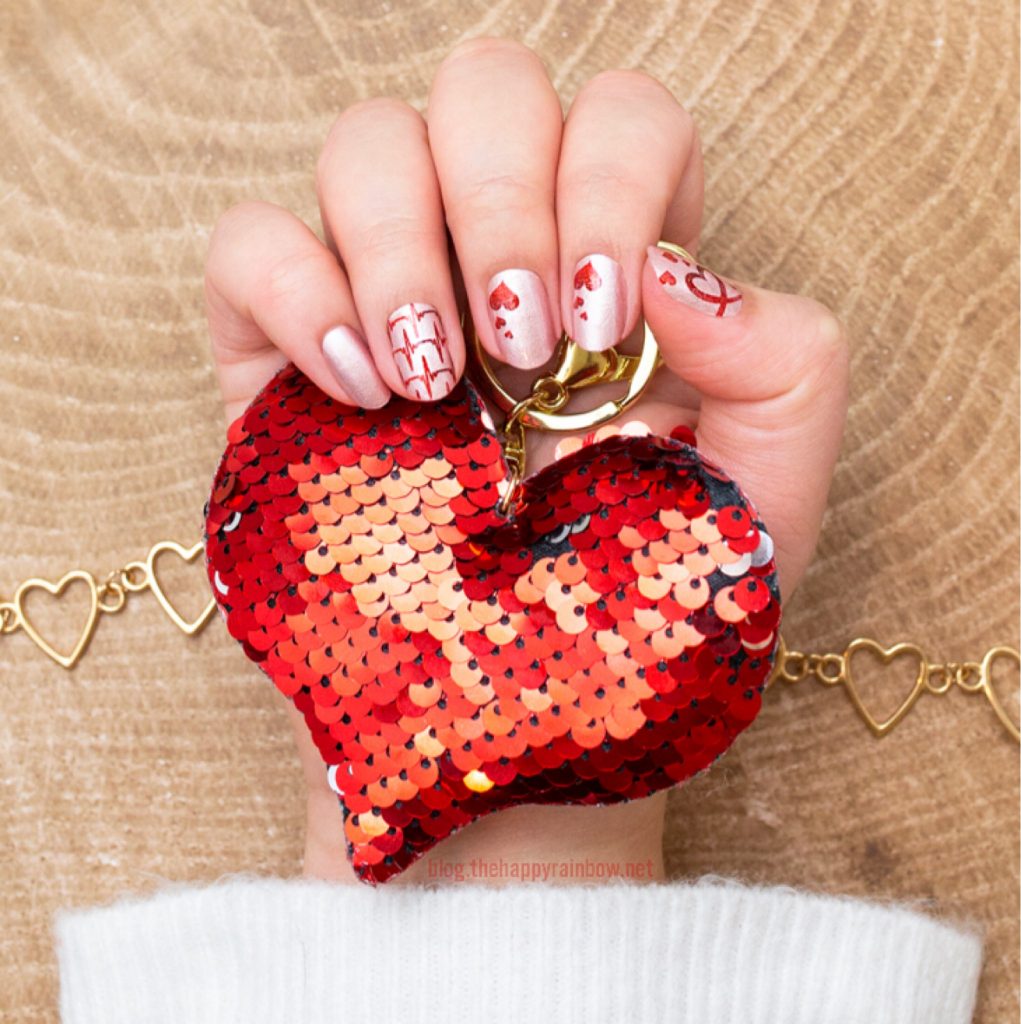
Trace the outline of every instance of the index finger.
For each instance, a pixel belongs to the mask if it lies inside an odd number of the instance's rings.
[[[365,344],[345,276],[335,258],[306,225],[288,211],[268,203],[248,202],[234,207],[220,218],[210,242],[205,281],[206,305],[214,359],[228,420],[232,420],[289,358],[326,393],[347,404],[378,408],[390,397]]]

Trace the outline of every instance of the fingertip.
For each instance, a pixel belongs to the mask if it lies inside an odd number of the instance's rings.
[[[538,274],[530,270],[512,268],[493,274],[485,288],[485,301],[490,330],[490,343],[486,347],[495,357],[518,369],[535,369],[542,366],[550,359],[557,341],[546,285]]]
[[[658,244],[647,247],[641,278],[644,310],[652,309],[661,317],[689,325],[692,330],[730,330],[735,323],[749,321],[753,317],[745,315],[755,303],[755,288],[723,276],[708,268],[686,249],[673,245],[668,249]]]
[[[697,261],[695,257],[679,246],[669,249],[659,246],[649,246],[647,250],[647,267],[657,288],[676,303],[703,315],[717,319],[731,319],[740,315],[744,302],[744,290],[734,282],[717,274]]]
[[[764,310],[761,296],[774,297],[770,293],[725,279],[690,257],[654,246],[649,248],[642,279],[643,313],[659,345],[662,357],[669,369],[704,394],[727,399],[752,400],[774,396],[788,376],[783,353],[784,339],[790,336],[792,324],[786,322],[783,308],[768,302]]]
[[[322,350],[325,361],[342,392],[333,396],[363,408],[380,408],[388,402],[391,392],[382,379],[369,352],[367,344],[358,332],[346,325],[338,325],[327,330],[323,337]]]
[[[571,281],[572,289],[571,308],[572,338],[581,348],[595,352],[604,351],[616,345],[624,336],[628,313],[626,274],[620,263],[611,257],[600,253],[592,253],[583,257],[576,263]]]

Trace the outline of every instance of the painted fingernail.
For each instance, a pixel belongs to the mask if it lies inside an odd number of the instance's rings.
[[[614,260],[602,254],[593,254],[579,261],[576,266],[573,282],[572,337],[581,347],[591,351],[605,350],[617,344],[623,336],[626,313],[626,288],[622,266]]]
[[[347,326],[337,326],[327,331],[323,338],[322,346],[324,355],[332,371],[348,396],[362,408],[380,408],[389,400],[390,391],[380,377],[364,340],[356,331]]]
[[[395,310],[387,320],[388,333],[398,374],[411,396],[420,401],[437,400],[447,395],[455,385],[455,375],[447,337],[438,311],[431,305],[424,303],[409,303]]]
[[[717,317],[728,317],[737,315],[741,308],[743,299],[741,292],[736,287],[696,261],[691,255],[682,250],[683,256],[655,246],[650,246],[647,251],[649,261],[661,286],[670,297],[703,313]]]
[[[487,286],[487,299],[490,321],[501,355],[505,362],[522,369],[531,369],[540,366],[549,359],[556,342],[546,289],[540,277],[532,271],[509,268],[494,275]]]

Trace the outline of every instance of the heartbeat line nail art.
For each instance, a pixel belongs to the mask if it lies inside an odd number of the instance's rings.
[[[684,257],[652,245],[648,250],[649,261],[661,286],[671,298],[703,313],[716,317],[729,317],[737,315],[741,308],[743,299],[742,293],[732,284],[699,263],[689,254]]]
[[[424,303],[409,303],[395,310],[387,320],[388,333],[397,370],[411,397],[421,401],[437,400],[444,397],[454,388],[455,376],[447,338],[440,316],[435,307]]]

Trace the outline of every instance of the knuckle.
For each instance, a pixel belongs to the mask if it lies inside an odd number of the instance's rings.
[[[391,122],[404,119],[416,121],[420,119],[419,113],[405,101],[395,97],[373,97],[353,103],[339,115],[334,123],[334,127],[346,127],[362,125],[375,125],[382,121]]]
[[[847,332],[843,323],[831,309],[821,303],[814,302],[813,331],[813,344],[823,352],[832,353],[847,350]]]
[[[475,180],[458,195],[452,205],[452,211],[457,219],[473,223],[482,220],[505,219],[533,211],[545,202],[545,192],[536,184],[511,173],[489,175]]]
[[[233,205],[221,214],[215,225],[211,236],[210,249],[217,248],[237,237],[250,232],[273,207],[269,204],[255,200],[244,200]]]
[[[692,114],[671,96],[671,104],[673,116],[676,120],[678,133],[690,140],[692,146],[699,145],[699,132],[697,124]]]
[[[454,46],[440,66],[447,67],[464,62],[477,63],[487,63],[512,59],[538,59],[535,53],[525,45],[514,40],[485,36],[481,36],[463,41]]]
[[[672,93],[657,79],[643,71],[631,69],[608,69],[598,73],[583,86],[580,94],[621,95],[631,98],[656,96],[660,98],[667,95],[673,103],[677,102]]]
[[[259,290],[263,300],[268,306],[288,305],[294,302],[317,276],[321,267],[323,256],[316,248],[286,253],[278,258],[265,270]]]
[[[339,154],[349,147],[376,136],[388,134],[403,126],[409,126],[416,130],[422,130],[424,125],[420,114],[405,101],[392,97],[375,97],[360,101],[347,108],[333,121],[318,159],[316,169],[317,179],[321,180]]]
[[[846,380],[849,372],[849,361],[850,357],[848,333],[844,324],[834,312],[821,303],[811,299],[813,308],[808,339],[807,356],[811,365],[816,371],[834,379]]]
[[[395,253],[423,251],[432,247],[430,244],[431,234],[420,218],[412,216],[391,216],[373,222],[346,236],[345,241],[350,243],[360,256],[370,262],[391,261]]]
[[[587,104],[591,102],[627,105],[630,120],[653,132],[662,133],[666,128],[692,143],[698,138],[697,126],[692,115],[663,83],[645,72],[626,69],[602,71],[588,81],[579,93],[576,103]]]
[[[265,224],[280,213],[280,208],[270,203],[254,200],[244,200],[233,205],[220,215],[209,238],[205,267],[206,285],[212,284],[230,267],[237,253],[254,234],[264,229]]]

